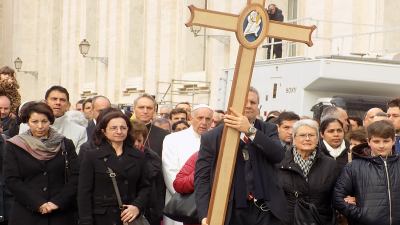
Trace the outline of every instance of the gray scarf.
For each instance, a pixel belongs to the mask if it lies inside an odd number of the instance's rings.
[[[47,138],[38,138],[33,136],[30,130],[27,131],[8,140],[10,142],[16,145],[26,151],[30,154],[35,158],[39,160],[49,160],[55,157],[61,148],[61,143],[65,137],[60,134],[52,128],[49,128],[49,133]]]
[[[316,151],[318,150],[314,150],[307,159],[303,159],[299,153],[297,152],[296,148],[293,148],[294,162],[299,165],[303,173],[304,177],[307,177],[310,170],[314,162],[316,155]]]

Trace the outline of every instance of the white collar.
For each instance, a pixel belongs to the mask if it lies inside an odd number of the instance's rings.
[[[194,126],[190,126],[187,130],[191,132],[195,137],[199,138],[202,136],[196,132],[193,127]]]
[[[324,139],[323,142],[325,145],[327,149],[331,156],[335,158],[336,159],[346,148],[345,141],[343,140],[341,144],[338,148],[334,148],[329,145]]]

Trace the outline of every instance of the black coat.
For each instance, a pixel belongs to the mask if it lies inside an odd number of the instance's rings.
[[[96,147],[92,140],[89,140],[87,141],[80,146],[80,149],[78,155],[79,160],[82,161],[88,151],[95,149],[96,149]]]
[[[400,224],[400,160],[398,155],[389,156],[385,162],[381,157],[373,157],[368,154],[370,150],[367,144],[362,144],[353,148],[353,155],[355,155],[353,161],[345,166],[342,173],[338,179],[334,191],[334,204],[336,209],[352,221],[353,225],[371,225],[380,224],[378,225]],[[347,204],[343,199],[348,195],[356,197],[356,205]],[[392,223],[389,220],[391,213]]]
[[[8,220],[9,215],[11,207],[14,200],[12,195],[8,188],[7,188],[5,184],[5,180],[3,175],[1,172],[0,177],[0,222],[7,220]],[[0,171],[3,171],[3,162],[6,149],[6,142],[2,134],[0,137]]]
[[[146,125],[149,131],[148,137],[146,141],[145,139],[145,147],[151,149],[156,152],[159,156],[161,159],[162,155],[162,149],[163,143],[165,136],[169,134],[169,132],[168,132],[163,129],[153,125],[154,124],[150,123]]]
[[[269,14],[268,12],[269,20],[271,20],[283,22],[284,18],[282,10],[276,7],[275,12],[274,14]]]
[[[65,158],[61,150],[58,153],[53,159],[46,161],[41,161],[36,159],[27,152],[19,147],[9,142],[7,143],[3,169],[6,184],[15,198],[14,204],[10,214],[9,225],[25,225],[29,224],[42,225],[70,225],[77,224],[76,211],[76,199],[79,165],[73,142],[68,139],[64,139],[67,156],[69,163],[68,180],[65,185]],[[38,210],[40,206],[47,202],[52,202],[60,207],[59,209],[49,214],[40,214]]]
[[[162,210],[165,204],[165,196],[166,188],[163,176],[161,171],[161,173],[156,175],[155,179],[152,182],[152,187],[150,195],[151,196],[149,208],[148,207],[147,212],[151,225],[156,224],[160,224],[162,217]],[[162,149],[163,143],[165,136],[170,133],[165,130],[153,125],[154,124],[150,123],[146,125],[149,131],[148,136],[145,141],[145,148],[150,149],[157,154],[160,160],[162,156]],[[156,159],[150,155],[147,155],[151,158]]]
[[[144,153],[124,143],[123,154],[117,157],[113,148],[109,143],[104,143],[97,148],[87,152],[81,163],[81,166],[78,189],[78,203],[80,224],[108,225],[113,224],[122,224],[117,200],[112,181],[107,172],[107,165],[117,174],[116,178],[123,204],[132,205],[137,206],[142,213],[147,202],[150,186],[146,160],[144,160]],[[103,161],[106,157],[107,162]]]
[[[93,139],[93,135],[95,131],[96,124],[95,124],[93,119],[88,122],[88,126],[86,127],[87,137],[88,141],[91,141]]]
[[[339,175],[344,167],[348,162],[349,144],[349,142],[345,141],[345,143],[346,149],[335,159],[336,161],[336,171],[335,173]],[[327,156],[333,159],[334,159],[330,154],[321,138],[319,145],[319,150]]]
[[[144,153],[145,153],[145,157],[148,162],[148,170],[149,168],[148,178],[150,179],[151,187],[150,194],[145,212],[146,217],[151,225],[159,225],[161,220],[163,219],[163,210],[165,203],[165,193],[166,191],[162,171],[161,162],[161,158],[155,152],[150,149],[145,148]]]
[[[276,125],[256,120],[255,126],[258,130],[252,143],[248,145],[249,152],[254,150],[255,156],[253,158],[259,166],[258,171],[254,171],[260,175],[261,179],[257,180],[264,188],[264,193],[268,196],[263,200],[266,200],[273,214],[278,218],[282,220],[286,217],[286,203],[284,194],[278,182],[277,175],[277,169],[274,164],[280,162],[284,156],[284,151],[278,137]],[[207,217],[207,215],[216,166],[217,159],[221,141],[222,133],[224,126],[219,126],[202,135],[200,149],[195,171],[195,196],[199,219]],[[232,188],[229,200],[225,224],[228,224],[233,211],[233,192],[238,191]],[[236,171],[233,178],[232,185],[236,183]],[[246,183],[243,179],[242,183]]]
[[[316,157],[307,177],[304,177],[303,173],[300,167],[294,160],[293,150],[291,150],[286,152],[284,160],[279,165],[279,179],[285,193],[289,207],[288,208],[289,216],[288,225],[293,224],[294,212],[294,208],[296,201],[295,192],[299,192],[299,197],[303,199],[307,202],[312,203],[317,207],[320,217],[323,223],[321,224],[333,224],[330,222],[335,219],[332,201],[332,196],[333,190],[338,174],[335,173],[336,169],[336,161],[333,159],[320,152],[317,152]]]

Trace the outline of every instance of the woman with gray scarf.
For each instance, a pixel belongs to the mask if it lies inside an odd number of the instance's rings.
[[[279,178],[288,202],[288,206],[289,217],[286,224],[290,225],[297,224],[311,224],[326,225],[335,224],[335,218],[332,203],[332,193],[337,177],[335,173],[336,164],[335,160],[318,151],[318,143],[319,137],[318,124],[315,120],[304,119],[296,122],[293,126],[293,148],[285,153],[285,157],[279,166]]]
[[[4,159],[3,171],[6,185],[14,196],[14,204],[11,210],[9,221],[9,225],[21,225],[32,224],[39,225],[43,224],[50,225],[72,225],[77,224],[76,210],[76,202],[77,186],[79,166],[73,142],[55,131],[49,126],[54,122],[55,118],[51,109],[47,104],[38,102],[31,105],[25,110],[22,116],[22,122],[27,123],[30,129],[25,133],[15,136],[7,141],[6,151]]]

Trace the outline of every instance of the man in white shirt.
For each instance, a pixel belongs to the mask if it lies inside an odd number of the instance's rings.
[[[189,158],[192,155],[199,150],[200,144],[200,136],[210,129],[213,116],[213,110],[209,106],[202,104],[194,107],[191,113],[192,120],[191,121],[191,126],[187,129],[167,135],[164,140],[163,144],[162,165],[164,180],[167,188],[166,195],[166,203],[167,203],[175,191],[173,187],[173,182],[177,174]],[[164,218],[164,225],[181,224],[168,219]]]
[[[46,103],[48,104],[53,111],[55,118],[56,118],[52,126],[56,130],[67,138],[72,140],[76,148],[76,152],[78,153],[81,145],[86,142],[87,138],[86,131],[85,127],[80,126],[73,122],[71,122],[65,114],[68,110],[70,106],[69,97],[69,93],[64,87],[60,86],[53,86],[46,91],[45,98]]]

